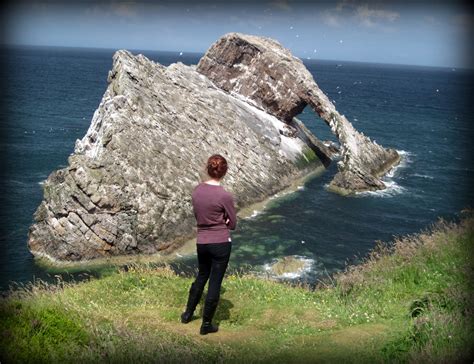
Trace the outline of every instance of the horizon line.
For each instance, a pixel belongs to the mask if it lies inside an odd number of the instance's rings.
[[[162,52],[190,54],[200,55],[204,55],[207,51],[192,51],[174,50],[152,49],[127,48],[119,47],[118,48],[89,46],[76,46],[54,45],[39,45],[11,43],[0,43],[0,48],[16,47],[47,48],[59,48],[82,49],[88,49],[105,50],[116,51],[120,50],[137,51]],[[340,62],[383,65],[392,66],[421,67],[426,68],[439,68],[455,70],[461,70],[472,71],[474,70],[474,66],[451,66],[431,65],[417,64],[395,63],[361,61],[337,59],[319,58],[311,58],[309,59],[295,55],[290,51],[294,56],[300,59],[303,63],[306,61],[319,61]]]

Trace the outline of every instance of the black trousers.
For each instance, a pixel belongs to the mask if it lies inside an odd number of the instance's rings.
[[[208,294],[207,292],[206,303],[217,303],[219,299],[222,281],[227,268],[231,252],[231,242],[222,242],[224,243],[197,244],[197,253],[199,268],[194,284],[198,291],[202,292],[209,278]]]

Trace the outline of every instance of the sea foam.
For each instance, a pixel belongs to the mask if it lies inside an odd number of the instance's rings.
[[[395,181],[391,180],[382,180],[382,181],[386,187],[384,190],[370,191],[359,192],[355,194],[358,196],[365,196],[386,197],[392,197],[398,195],[402,193],[406,190],[405,188],[397,184]]]
[[[359,192],[355,194],[359,196],[392,197],[403,193],[407,190],[398,184],[394,179],[398,176],[399,172],[413,162],[412,158],[414,154],[410,152],[402,150],[397,150],[397,153],[400,155],[401,159],[399,163],[388,171],[386,175],[382,178],[382,182],[383,182],[386,188],[382,190],[373,191],[369,191]]]
[[[400,156],[401,157],[400,161],[397,165],[390,169],[390,170],[386,175],[387,178],[392,178],[397,175],[397,174],[400,170],[405,168],[410,164],[413,162],[412,156],[413,158],[414,154],[410,152],[402,150],[397,150],[397,152]]]
[[[434,179],[434,177],[429,175],[420,174],[418,173],[414,173],[416,174],[412,174],[412,176],[420,178],[429,179]]]
[[[297,279],[302,277],[307,274],[312,272],[315,261],[314,259],[308,258],[303,256],[296,255],[287,257],[296,260],[302,264],[302,266],[294,271],[285,272],[281,274],[276,274],[278,273],[273,272],[272,268],[279,260],[274,260],[270,263],[263,264],[263,268],[268,275],[273,278],[280,279]]]

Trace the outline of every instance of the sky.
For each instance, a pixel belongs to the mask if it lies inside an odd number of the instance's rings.
[[[226,33],[237,32],[265,36],[275,39],[301,59],[315,59],[472,68],[472,38],[473,8],[464,3],[457,2],[337,1],[318,2],[282,0],[262,1],[251,1],[235,1],[208,2],[194,1],[127,1],[78,1],[74,2],[42,1],[16,1],[2,7],[3,36],[1,42],[6,45],[37,45],[83,47],[141,50],[160,50],[186,52],[205,52],[213,42]]]

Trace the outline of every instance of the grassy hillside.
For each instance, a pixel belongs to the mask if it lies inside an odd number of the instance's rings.
[[[473,233],[474,219],[471,215],[457,225],[440,221],[430,231],[398,239],[390,244],[380,244],[361,265],[351,267],[313,290],[303,287],[295,287],[250,276],[231,275],[225,278],[216,320],[221,325],[218,333],[205,336],[198,335],[202,305],[198,306],[197,319],[186,325],[179,323],[179,315],[183,311],[191,279],[176,275],[170,269],[135,265],[102,278],[74,284],[59,281],[54,285],[38,282],[26,288],[15,290],[0,301],[0,357],[2,363],[31,362],[60,363],[73,362],[165,362],[195,363],[232,362],[302,363],[307,362],[472,362],[474,358],[471,348],[473,343]]]

